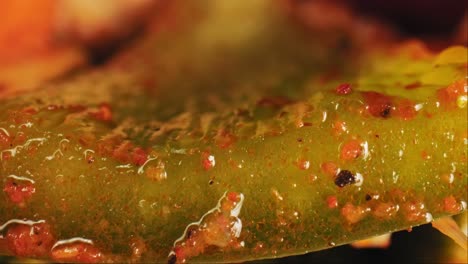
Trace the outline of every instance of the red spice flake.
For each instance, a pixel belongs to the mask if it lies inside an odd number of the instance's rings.
[[[61,245],[54,248],[51,253],[52,260],[63,262],[69,262],[90,263],[96,263],[101,262],[103,256],[101,252],[92,245],[87,243],[81,242],[76,242],[74,243]]]
[[[348,161],[353,160],[357,158],[361,155],[363,150],[362,147],[362,142],[359,140],[351,140],[342,145],[342,146],[340,154],[340,158],[343,160]]]
[[[215,165],[215,157],[208,152],[203,152],[202,155],[202,163],[203,167],[205,170],[209,170],[213,168]]]
[[[294,100],[291,99],[284,96],[266,96],[268,97],[264,97],[258,101],[257,102],[257,106],[264,107],[274,108],[278,109],[290,104],[294,103]]]
[[[421,87],[422,83],[421,85],[421,82],[417,81],[417,82],[412,83],[405,86],[404,87],[405,89],[410,90],[411,90]]]
[[[111,156],[117,160],[123,163],[130,163],[139,166],[143,165],[148,159],[148,155],[146,151],[140,147],[134,147],[130,141],[125,141],[116,147],[115,147],[118,143],[119,139],[111,139],[111,140],[98,144],[98,152],[102,155],[109,155],[111,152]]]
[[[10,146],[11,142],[11,137],[7,134],[8,132],[6,130],[0,129],[0,149],[6,148]]]
[[[421,202],[407,202],[402,205],[402,210],[405,217],[408,221],[413,222],[418,222],[424,220],[426,217],[425,213],[426,215],[425,205]]]
[[[38,113],[38,112],[35,108],[29,107],[25,107],[27,108],[22,109],[22,112],[29,115],[34,115]]]
[[[363,92],[363,96],[365,101],[367,105],[367,109],[370,114],[375,117],[379,117],[386,118],[390,117],[391,111],[394,109],[391,97],[375,92]]]
[[[444,198],[443,203],[443,210],[446,212],[455,214],[456,213],[460,212],[462,209],[461,205],[452,194],[449,196]]]
[[[148,155],[146,152],[146,151],[139,147],[137,147],[133,149],[132,156],[132,163],[139,166],[143,165],[148,159]]]
[[[237,141],[237,137],[230,133],[229,131],[223,129],[219,131],[216,136],[215,139],[217,146],[221,148],[221,149],[225,149],[230,147],[232,145]]]
[[[15,203],[16,204],[25,206],[24,205],[25,201],[31,197],[35,192],[35,188],[32,182],[20,182],[13,180],[8,180],[5,185],[3,189],[3,190],[8,196],[11,202]]]
[[[421,155],[422,159],[427,160],[431,159],[431,155],[428,154],[427,151],[423,150],[421,153]]]
[[[232,202],[235,203],[239,202],[241,199],[241,197],[239,193],[235,192],[229,192],[227,195],[227,199]]]
[[[8,228],[6,236],[7,244],[9,249],[14,255],[22,257],[37,257],[42,258],[48,256],[49,253],[55,241],[50,229],[49,225],[43,223],[39,223],[31,226],[24,224],[16,224]]]
[[[404,120],[410,120],[414,118],[417,115],[418,111],[416,111],[414,103],[412,101],[405,99],[404,99],[399,102],[398,103],[395,110],[396,115]]]
[[[304,170],[308,170],[310,166],[310,161],[302,159],[298,161],[297,161],[296,165],[297,165],[299,169]]]
[[[348,202],[342,207],[341,212],[342,215],[348,223],[353,224],[357,223],[363,219],[367,213],[368,211],[367,209],[361,206],[355,206],[352,204]]]
[[[372,211],[372,213],[375,217],[379,219],[383,219],[387,220],[390,219],[395,216],[399,208],[398,206],[390,202],[381,202],[377,204],[376,204]]]
[[[333,134],[336,136],[342,135],[342,134],[347,132],[348,130],[346,123],[346,122],[338,120],[337,120],[332,124]]]
[[[106,103],[103,103],[99,105],[99,108],[97,112],[92,112],[90,113],[95,119],[106,122],[112,121],[112,112],[111,107],[110,105]]]
[[[338,201],[336,196],[332,195],[333,196],[328,196],[326,200],[328,208],[332,209],[338,207]]]
[[[447,107],[451,108],[456,106],[456,102],[459,96],[467,94],[467,90],[465,80],[461,79],[457,81],[444,88],[439,89],[437,92],[438,99],[440,100],[441,104]]]
[[[124,141],[124,142],[114,149],[112,153],[112,157],[121,162],[124,163],[130,162],[130,158],[132,153],[133,146],[131,142],[127,141]]]
[[[335,92],[340,95],[346,95],[351,93],[352,92],[352,88],[351,84],[347,83],[342,83],[335,88]]]
[[[334,176],[333,177],[337,174],[338,168],[336,164],[332,162],[325,162],[321,164],[321,168],[324,173],[330,176]]]

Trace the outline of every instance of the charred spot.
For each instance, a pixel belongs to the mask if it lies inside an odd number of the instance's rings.
[[[372,196],[368,194],[365,195],[365,200],[368,201],[370,201],[372,198]]]
[[[214,181],[213,180],[209,180],[209,185],[213,185],[214,183]]]
[[[298,137],[297,142],[302,143],[303,141],[303,139],[302,138],[299,138]]]
[[[177,258],[175,254],[171,254],[168,259],[168,264],[175,264],[177,262]]]
[[[356,182],[355,175],[351,172],[347,170],[341,170],[338,174],[335,179],[335,185],[336,185],[341,188],[347,185],[353,184]]]

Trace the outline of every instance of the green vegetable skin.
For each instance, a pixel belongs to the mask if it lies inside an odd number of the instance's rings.
[[[166,33],[163,38],[145,40],[134,54],[146,54],[56,85],[39,92],[3,101],[0,107],[0,148],[2,156],[0,174],[3,193],[0,197],[0,251],[4,254],[69,261],[234,262],[306,253],[430,222],[436,218],[459,213],[466,209],[467,183],[466,143],[467,139],[466,89],[463,85],[466,49],[461,47],[450,48],[437,56],[416,56],[410,52],[364,56],[358,61],[337,61],[337,58],[350,58],[345,50],[302,37],[300,30],[278,17],[261,1],[254,1],[239,12],[256,18],[255,23],[231,34],[223,34],[230,13],[225,17],[213,15],[190,26],[185,35]],[[51,234],[42,231],[19,238],[21,226],[45,226]],[[324,72],[337,72],[333,81],[324,81]],[[352,92],[348,93],[343,83],[351,83]],[[28,246],[19,245],[22,238]]]

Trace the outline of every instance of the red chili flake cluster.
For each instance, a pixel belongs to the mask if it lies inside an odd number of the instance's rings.
[[[359,157],[362,153],[362,142],[359,140],[351,140],[347,142],[341,147],[340,157],[342,160],[349,161],[353,160]]]
[[[61,262],[98,263],[101,262],[103,256],[101,252],[92,245],[87,243],[79,242],[75,242],[77,243],[66,244],[55,247],[51,252],[51,256],[53,260]]]
[[[347,83],[342,83],[335,88],[335,92],[340,95],[346,95],[351,93],[353,89],[352,88],[351,84]]]
[[[134,147],[132,143],[128,141],[124,141],[124,142],[115,148],[112,152],[112,157],[123,163],[131,163],[140,166],[144,164],[147,160],[148,159],[148,155],[145,150],[139,147]]]
[[[90,112],[91,116],[98,120],[106,122],[112,121],[112,116],[113,118],[111,107],[110,105],[106,103],[101,103],[103,104],[100,104],[97,112]]]
[[[7,244],[8,248],[14,255],[22,257],[34,257],[43,258],[48,256],[51,249],[55,241],[50,229],[49,225],[42,223],[31,225],[21,224],[14,225],[8,228],[6,236]]]
[[[444,198],[443,203],[443,209],[445,212],[452,213],[454,214],[459,212],[462,210],[461,205],[453,195],[451,195],[449,196]]]
[[[15,111],[10,111],[9,114],[9,119],[15,123],[19,125],[32,121],[32,117],[37,113],[37,110],[33,108],[28,108],[30,107]]]
[[[379,219],[383,219],[387,220],[390,219],[395,216],[399,209],[399,207],[393,203],[391,202],[378,202],[373,208],[372,213],[375,217]]]
[[[402,205],[402,210],[407,220],[411,222],[418,222],[424,220],[426,216],[426,210],[424,204],[421,202],[407,202]]]
[[[215,159],[213,155],[212,155],[208,152],[203,152],[202,155],[202,165],[205,170],[209,170],[213,168],[215,165]]]
[[[370,114],[375,117],[387,118],[391,116],[391,112],[394,108],[392,100],[392,98],[383,94],[375,92],[363,92],[363,96],[365,101],[367,105],[367,109]]]
[[[410,120],[414,118],[417,114],[418,113],[415,108],[415,103],[410,100],[404,99],[399,102],[398,103],[395,109],[395,111],[396,115],[404,120]]]
[[[222,129],[217,134],[215,138],[216,144],[216,145],[222,149],[224,149],[228,148],[236,142],[237,138],[237,137],[229,132],[229,131]]]
[[[35,188],[32,182],[20,182],[13,180],[8,180],[5,185],[3,189],[3,190],[8,196],[11,202],[16,203],[14,204],[24,205],[25,201],[31,197],[35,192]]]
[[[6,148],[10,146],[12,140],[10,136],[6,134],[3,130],[0,130],[0,149]]]
[[[363,219],[366,215],[368,211],[366,208],[358,205],[356,206],[348,202],[342,207],[341,212],[342,215],[349,224],[353,224],[357,223]]]
[[[356,182],[355,175],[354,177],[353,173],[347,170],[341,170],[336,177],[334,182],[338,187],[342,188],[348,185],[353,184]]]
[[[456,106],[456,102],[458,97],[462,95],[466,95],[467,93],[467,89],[465,85],[465,80],[461,79],[444,88],[438,90],[437,93],[438,99],[440,100],[441,104],[447,107],[451,108]]]

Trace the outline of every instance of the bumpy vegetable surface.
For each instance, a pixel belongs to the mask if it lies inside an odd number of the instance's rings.
[[[435,56],[418,44],[413,43],[357,59],[349,55],[338,45],[334,48],[306,37],[286,20],[275,15],[275,9],[261,1],[254,1],[240,10],[249,17],[256,17],[255,23],[229,35],[220,30],[230,15],[219,12],[232,7],[218,6],[216,12],[200,8],[208,18],[198,18],[184,31],[145,41],[133,52],[134,59],[121,59],[110,66],[36,93],[3,101],[0,107],[0,174],[3,193],[0,197],[0,253],[65,261],[91,262],[110,261],[167,261],[171,263],[190,261],[241,261],[310,252],[429,222],[438,217],[456,214],[466,209],[467,145],[466,87],[464,81],[466,48],[452,47]]]

